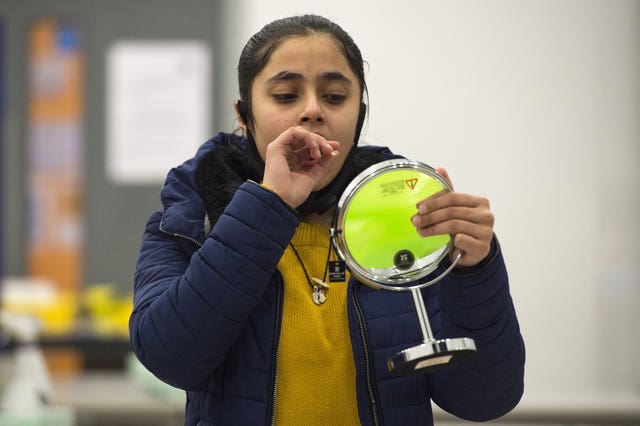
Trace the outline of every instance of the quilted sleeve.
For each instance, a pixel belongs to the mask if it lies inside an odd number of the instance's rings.
[[[201,247],[160,231],[160,213],[152,216],[146,228],[138,258],[134,282],[134,307],[130,320],[130,332],[132,348],[143,365],[160,379],[173,386],[187,390],[195,390],[203,387],[241,331],[248,316],[258,303],[276,268],[285,248],[292,237],[299,222],[298,216],[276,195],[252,182],[247,182],[241,185]],[[185,244],[193,244],[193,253],[184,250]]]
[[[483,262],[481,268],[465,272],[454,272],[439,284],[440,317],[435,320],[438,330],[434,332],[438,338],[449,337],[469,337],[474,339],[477,347],[477,353],[473,360],[456,366],[450,366],[429,375],[433,401],[443,409],[465,420],[484,421],[500,417],[514,408],[522,397],[524,382],[525,349],[509,287],[507,272],[499,245],[495,237],[489,261]]]

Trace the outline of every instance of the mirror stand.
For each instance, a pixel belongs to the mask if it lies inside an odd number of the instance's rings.
[[[419,288],[412,288],[411,291],[424,341],[416,346],[405,349],[394,355],[387,360],[387,366],[390,373],[397,375],[405,375],[425,373],[431,372],[450,364],[455,364],[473,355],[476,351],[475,342],[469,338],[451,338],[436,340],[433,336],[423,298]]]

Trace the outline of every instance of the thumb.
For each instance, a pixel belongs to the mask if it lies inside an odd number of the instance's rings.
[[[449,184],[453,189],[453,184],[445,168],[441,167],[437,167],[436,169],[437,173],[445,179]]]

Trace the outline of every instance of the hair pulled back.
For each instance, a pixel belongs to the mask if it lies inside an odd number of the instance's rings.
[[[250,38],[241,53],[238,66],[238,78],[240,101],[242,101],[245,117],[245,121],[250,122],[252,118],[250,91],[255,78],[266,65],[273,53],[284,40],[296,36],[307,36],[317,33],[328,34],[337,42],[352,71],[356,76],[360,84],[360,98],[362,102],[366,89],[364,74],[364,66],[361,52],[349,34],[343,30],[340,26],[325,18],[317,15],[302,15],[278,19],[268,24]]]

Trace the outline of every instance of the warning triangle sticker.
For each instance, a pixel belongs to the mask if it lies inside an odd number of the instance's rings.
[[[407,179],[405,180],[405,184],[412,190],[416,187],[418,180],[417,178],[413,178],[411,179]]]

